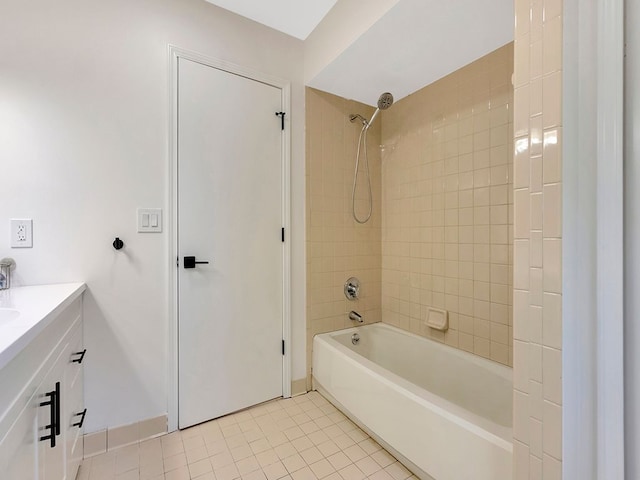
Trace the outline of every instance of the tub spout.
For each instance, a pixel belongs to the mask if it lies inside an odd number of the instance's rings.
[[[351,311],[349,314],[349,319],[353,321],[356,321],[360,323],[363,323],[364,321],[361,315],[354,311]]]

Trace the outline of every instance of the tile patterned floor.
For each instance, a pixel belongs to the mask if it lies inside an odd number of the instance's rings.
[[[289,399],[280,399],[194,427],[86,459],[81,466],[77,480],[300,480],[398,480],[418,480],[391,455],[315,391]]]

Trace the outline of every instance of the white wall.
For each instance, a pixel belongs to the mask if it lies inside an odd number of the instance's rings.
[[[637,320],[640,310],[640,299],[638,295],[640,288],[640,217],[638,213],[640,209],[640,95],[637,87],[640,83],[640,30],[636,27],[640,21],[640,6],[638,2],[630,1],[626,3],[626,19],[625,32],[626,36],[625,97],[625,200],[625,341],[625,470],[626,479],[640,479],[640,400],[640,352],[638,348],[640,344],[640,325]]]
[[[85,301],[86,378],[87,432],[155,416],[167,412],[167,356],[169,249],[168,234],[138,234],[135,230],[136,207],[168,207],[168,43],[292,81],[292,118],[293,311],[293,380],[305,377],[304,270],[304,99],[301,42],[199,0],[110,0],[106,2],[79,0],[4,0],[0,17],[0,42],[6,47],[0,62],[0,155],[2,194],[0,206],[0,256],[11,256],[17,261],[16,285],[86,281],[89,288]],[[34,249],[9,249],[9,220],[13,217],[34,218]],[[110,245],[116,235],[122,238],[127,246],[118,253]]]

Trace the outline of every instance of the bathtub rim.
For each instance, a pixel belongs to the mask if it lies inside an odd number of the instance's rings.
[[[511,370],[508,367],[483,358],[439,343],[435,341],[380,322],[376,323],[313,335],[315,340],[322,341],[329,349],[345,356],[347,361],[368,369],[375,378],[388,386],[398,388],[410,398],[430,410],[463,428],[468,430],[512,454],[513,450],[513,428],[503,426],[470,411],[413,383],[377,364],[340,343],[332,337],[354,333],[360,329],[370,327],[386,329],[415,338],[438,348],[447,347],[447,352],[478,363],[491,362],[485,365],[511,382],[513,377],[502,369]],[[312,380],[319,382],[312,376]]]

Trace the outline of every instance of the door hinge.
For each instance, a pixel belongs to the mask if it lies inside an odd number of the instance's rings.
[[[282,340],[282,355],[285,355],[285,342],[286,341]]]
[[[176,266],[179,267],[179,257],[177,257],[176,260]]]
[[[284,130],[285,128],[285,117],[286,113],[281,111],[282,112],[275,112],[275,115],[280,117],[281,119],[281,130]]]
[[[285,229],[284,226],[281,230],[281,239],[283,243],[285,240]]]

